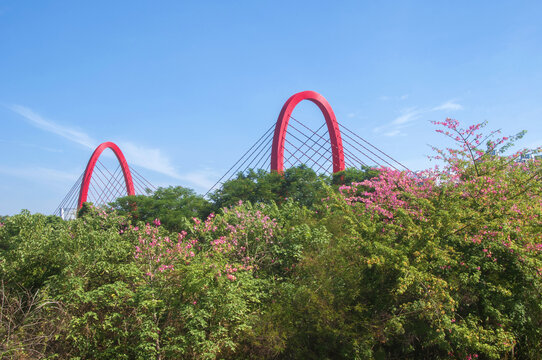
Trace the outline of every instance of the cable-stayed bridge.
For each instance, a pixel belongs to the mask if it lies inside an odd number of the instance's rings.
[[[207,193],[217,189],[221,184],[250,169],[261,169],[282,172],[288,167],[293,167],[303,164],[310,167],[317,173],[329,174],[345,170],[347,168],[361,168],[387,167],[401,171],[409,169],[367,140],[337,121],[336,117],[330,105],[323,96],[313,91],[305,91],[293,95],[287,100],[282,109],[277,120],[241,157],[216,183]],[[303,122],[292,116],[295,107],[304,99],[315,103],[324,116],[325,121],[316,128],[312,128]]]
[[[225,182],[250,169],[282,172],[287,168],[304,164],[320,174],[331,174],[350,168],[360,168],[387,167],[398,170],[409,170],[404,165],[338,121],[330,105],[323,96],[313,91],[304,91],[292,95],[283,106],[277,120],[241,157],[215,184],[206,194],[217,189]],[[154,186],[132,167],[129,167],[120,149],[113,142],[106,142],[99,145],[92,155],[85,170],[54,212],[64,219],[73,219],[84,202],[90,202],[98,206],[105,205],[123,196],[140,194],[145,195],[155,190]],[[325,121],[315,128],[291,115],[298,104],[305,100],[314,103],[323,114]],[[118,161],[117,167],[106,166],[99,158],[105,149],[110,149]]]
[[[91,202],[95,205],[99,206],[107,204],[112,202],[118,198],[128,195],[144,195],[155,190],[155,187],[132,167],[130,168],[122,152],[118,146],[111,142],[104,142],[97,147],[90,158],[86,168],[57,208],[54,213],[65,220],[74,219],[78,211],[85,202]],[[107,166],[99,159],[103,152],[103,151],[109,149],[111,150],[118,161],[117,167],[113,169],[109,166]]]

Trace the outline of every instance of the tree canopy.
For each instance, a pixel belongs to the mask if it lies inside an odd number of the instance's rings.
[[[505,137],[491,131],[486,139],[482,123],[463,128],[454,119],[435,123],[455,145],[437,151],[435,159],[445,165],[417,173],[383,168],[320,177],[306,167],[291,168],[281,175],[250,171],[230,181],[207,200],[184,188],[160,189],[150,196],[120,198],[110,210],[88,205],[76,220],[65,222],[25,211],[0,221],[0,276],[1,280],[0,353],[2,358],[157,359],[407,359],[541,359],[542,343],[542,163],[539,159],[523,160],[522,155],[540,152],[525,149],[511,154],[511,145],[523,135]]]

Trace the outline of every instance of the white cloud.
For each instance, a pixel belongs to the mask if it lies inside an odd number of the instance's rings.
[[[130,142],[121,142],[117,144],[127,159],[128,163],[143,167],[143,168],[167,175],[174,178],[180,178],[181,175],[177,173],[174,167],[166,156],[163,155],[160,149],[148,148],[137,145]]]
[[[462,110],[463,106],[453,100],[449,100],[439,105],[428,108],[423,108],[413,107],[402,110],[402,114],[387,124],[374,128],[372,132],[381,133],[385,136],[395,136],[399,135],[404,136],[406,135],[399,130],[410,125],[408,124],[428,113],[439,111]],[[401,98],[405,97],[405,100],[408,95],[403,95]]]
[[[389,132],[384,133],[383,135],[389,137],[393,137],[401,134],[401,130],[396,129],[394,130],[393,130]]]
[[[0,173],[11,176],[28,179],[32,179],[39,182],[43,182],[44,180],[48,180],[50,182],[67,182],[67,183],[75,181],[81,175],[74,172],[66,172],[48,168],[37,167],[26,167],[20,168],[4,167],[0,167]]]
[[[347,114],[346,112],[345,117],[352,119],[359,119],[361,120],[366,118],[361,111],[353,111],[348,113]]]
[[[160,149],[141,146],[130,142],[119,142],[118,144],[130,165],[135,165],[188,183],[203,190],[210,188],[214,183],[213,179],[218,175],[207,170],[184,173],[179,173],[166,155],[164,155]],[[18,105],[7,106],[9,109],[25,118],[31,124],[43,130],[57,135],[93,150],[98,145],[97,141],[84,132],[67,127],[46,119],[32,110],[26,107]],[[9,173],[16,176],[38,176],[27,169],[4,169],[3,173]],[[55,178],[55,170],[47,169],[38,170],[47,178]],[[113,156],[109,151],[103,154],[109,157]],[[61,178],[61,172],[57,172],[56,176]]]
[[[418,118],[420,114],[421,114],[425,111],[421,110],[418,110],[417,108],[411,108],[404,110],[402,115],[393,120],[391,124],[396,125],[404,124],[414,120]]]
[[[45,119],[41,116],[30,109],[19,105],[11,105],[9,109],[22,116],[33,125],[41,129],[58,135],[88,148],[95,148],[98,144],[86,134],[80,131],[66,127]]]
[[[455,102],[453,101],[455,100],[450,100],[442,104],[431,109],[431,111],[450,110],[462,110],[463,108],[463,106]]]
[[[167,157],[162,154],[160,149],[156,149],[139,146],[130,142],[121,142],[119,145],[129,163],[135,165],[166,175],[179,180],[187,182],[201,190],[207,190],[215,183],[214,179],[218,176],[215,172],[208,170],[202,170],[185,173],[179,173]]]
[[[187,173],[182,176],[183,179],[195,185],[201,190],[208,191],[215,183],[219,176],[215,171],[209,170],[201,170],[198,171]]]
[[[44,151],[59,153],[64,152],[60,149],[58,149],[49,147],[45,147],[37,144],[33,144],[20,141],[12,140],[7,141],[2,139],[0,139],[0,143],[12,144],[13,145],[22,147],[38,149]]]

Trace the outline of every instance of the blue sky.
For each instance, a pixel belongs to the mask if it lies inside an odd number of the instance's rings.
[[[453,117],[466,124],[488,120],[490,129],[501,128],[506,135],[525,129],[529,132],[520,145],[530,147],[542,145],[542,3],[535,1],[398,1],[394,2],[354,1],[97,1],[89,2],[0,0],[0,214],[12,214],[24,209],[51,214],[83,170],[94,147],[104,141],[114,141],[122,148],[129,163],[157,186],[183,185],[204,193],[276,119],[284,101],[299,90],[314,90],[327,97],[340,122],[415,170],[428,167],[429,144],[444,144],[428,121]],[[298,117],[321,117],[311,104],[300,106]]]

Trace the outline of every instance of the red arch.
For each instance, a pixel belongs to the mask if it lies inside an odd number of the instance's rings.
[[[89,187],[94,168],[99,157],[105,149],[110,148],[116,156],[120,164],[125,180],[127,192],[128,195],[135,195],[133,182],[130,170],[125,158],[119,147],[112,142],[104,142],[97,147],[90,158],[85,171],[84,174],[78,201],[78,210],[82,207],[83,203],[87,201]]]
[[[345,170],[344,154],[343,149],[342,140],[338,124],[334,113],[330,105],[324,97],[318,93],[313,91],[304,91],[295,94],[289,98],[283,106],[276,124],[272,146],[271,161],[271,171],[284,172],[284,152],[286,131],[291,114],[298,103],[304,100],[309,100],[316,104],[322,112],[326,121],[332,149],[333,173]]]

